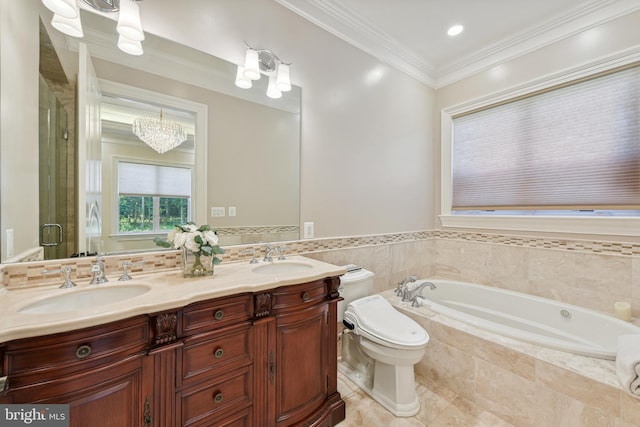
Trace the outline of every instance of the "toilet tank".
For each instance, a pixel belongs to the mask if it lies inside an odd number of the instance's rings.
[[[338,323],[342,323],[344,313],[348,305],[351,301],[371,295],[373,291],[373,285],[374,273],[355,265],[349,265],[345,266],[348,272],[340,277],[341,283],[339,289],[340,296],[344,299],[338,303]]]

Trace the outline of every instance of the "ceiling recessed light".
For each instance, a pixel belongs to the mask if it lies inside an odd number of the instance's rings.
[[[453,25],[448,29],[447,34],[450,36],[455,36],[459,34],[463,31],[464,27],[461,25]]]

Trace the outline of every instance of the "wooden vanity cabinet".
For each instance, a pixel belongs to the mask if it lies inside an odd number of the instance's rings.
[[[2,403],[70,404],[70,425],[80,427],[88,425],[110,427],[116,425],[138,427],[151,426],[150,411],[153,394],[152,359],[145,356],[149,340],[148,320],[145,315],[100,326],[75,331],[13,341],[6,345],[3,360],[3,371],[9,382],[9,392],[0,399]]]
[[[331,427],[345,418],[345,406],[337,391],[337,310],[339,278],[333,277],[296,285],[287,286],[256,293],[244,293],[195,303],[182,308],[133,318],[75,331],[12,341],[0,346],[0,373],[9,379],[8,393],[0,397],[0,403],[70,403],[71,426],[171,427],[176,426],[274,427],[293,426]]]

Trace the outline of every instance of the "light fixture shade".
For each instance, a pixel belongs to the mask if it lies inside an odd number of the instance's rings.
[[[142,55],[144,52],[140,41],[134,40],[129,39],[121,35],[120,34],[117,45],[119,49],[126,53],[131,55],[138,56]]]
[[[278,65],[277,72],[276,85],[279,90],[285,92],[291,90],[290,73],[290,68],[288,64],[281,63]]]
[[[63,33],[73,37],[81,38],[84,36],[80,18],[80,15],[78,15],[74,18],[66,18],[55,13],[52,19],[51,24],[54,28]]]
[[[260,79],[259,59],[259,55],[258,51],[249,48],[246,52],[244,68],[244,76],[251,80],[256,80]]]
[[[159,119],[151,117],[139,117],[133,120],[132,130],[135,135],[158,153],[162,154],[182,144],[187,138],[186,132],[180,123],[172,121],[163,120],[163,115],[161,109]]]
[[[251,88],[252,86],[252,80],[244,76],[244,67],[240,65],[238,65],[236,76],[235,84],[239,87],[245,89]]]
[[[69,19],[75,18],[79,16],[79,8],[78,10],[77,0],[42,0],[43,5],[56,14],[62,17]]]
[[[116,27],[119,34],[130,40],[137,41],[141,41],[145,38],[141,22],[139,7],[137,1],[131,0],[120,0],[120,8],[118,22]]]
[[[276,77],[272,75],[270,76],[269,77],[269,81],[267,91],[266,93],[268,97],[275,99],[281,98],[282,97],[282,93],[281,92],[277,87],[276,81]]]

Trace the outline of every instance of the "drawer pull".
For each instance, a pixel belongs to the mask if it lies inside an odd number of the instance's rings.
[[[224,354],[224,350],[221,348],[217,348],[214,353],[214,356],[216,359],[220,359]]]
[[[92,352],[92,349],[90,345],[82,345],[77,348],[75,354],[77,359],[84,359],[90,356]]]
[[[302,300],[306,302],[307,301],[310,299],[310,296],[308,292],[304,292],[302,295]]]
[[[214,314],[214,318],[215,320],[219,320],[223,319],[224,315],[224,314],[223,310],[217,310]]]
[[[220,392],[219,392],[215,394],[213,400],[214,398],[214,403],[218,404],[222,402],[223,400],[223,394]]]
[[[9,386],[9,381],[8,376],[3,376],[5,377],[0,377],[0,396],[6,395],[7,390],[8,392]]]

